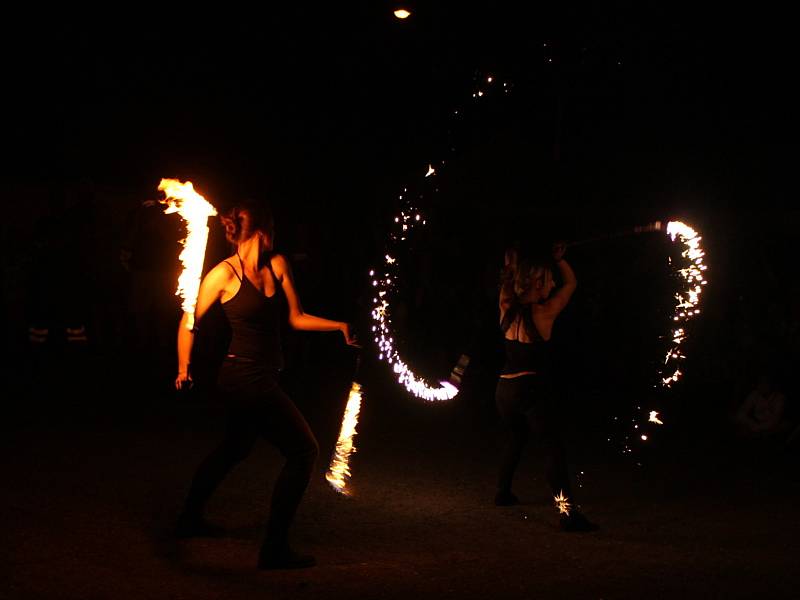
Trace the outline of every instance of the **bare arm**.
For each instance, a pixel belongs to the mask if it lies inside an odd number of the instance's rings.
[[[194,318],[196,326],[210,308],[220,297],[231,276],[230,270],[218,264],[214,269],[209,272],[202,281],[199,289]],[[184,381],[192,382],[189,367],[194,338],[194,331],[187,328],[189,315],[185,312],[180,321],[177,336],[178,370],[178,375],[175,382],[176,388],[180,389]]]
[[[559,269],[562,281],[562,284],[544,304],[544,308],[548,316],[555,317],[566,307],[577,286],[577,279],[571,267],[562,257],[557,259],[557,265]]]
[[[278,254],[272,257],[272,265],[274,273],[280,282],[288,303],[289,313],[289,323],[295,330],[314,331],[340,331],[344,336],[346,343],[350,345],[356,345],[358,341],[351,335],[349,323],[331,320],[309,314],[304,311],[295,287],[290,265],[284,256]]]

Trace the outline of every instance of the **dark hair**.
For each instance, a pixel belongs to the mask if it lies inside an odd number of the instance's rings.
[[[274,232],[274,220],[272,212],[267,203],[251,197],[247,197],[227,205],[220,212],[220,219],[224,227],[226,239],[232,244],[236,244],[246,237],[257,231],[261,231],[272,236]]]

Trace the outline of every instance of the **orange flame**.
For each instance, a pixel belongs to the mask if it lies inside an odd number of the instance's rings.
[[[353,440],[356,433],[356,428],[362,400],[361,385],[353,381],[349,394],[335,451],[330,463],[326,478],[332,487],[339,492],[346,495],[351,494],[346,485],[351,475],[349,465],[349,458],[356,450]]]
[[[165,192],[165,198],[159,202],[167,205],[165,214],[178,213],[186,223],[187,235],[181,242],[184,248],[179,257],[184,267],[179,277],[176,292],[183,299],[182,309],[188,315],[187,328],[192,329],[194,325],[194,314],[200,283],[209,230],[207,223],[208,217],[216,215],[217,211],[204,197],[196,192],[191,182],[182,183],[175,179],[162,179],[157,190]]]

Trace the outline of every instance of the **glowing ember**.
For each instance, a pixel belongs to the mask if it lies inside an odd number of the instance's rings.
[[[649,422],[654,423],[659,425],[663,425],[663,421],[661,420],[660,419],[657,411],[650,411],[649,420]]]
[[[403,9],[399,9],[394,11],[393,15],[399,19],[404,19],[408,18],[411,14],[408,10]]]
[[[681,222],[672,221],[667,224],[667,233],[674,243],[677,237],[685,247],[681,255],[687,262],[687,266],[678,270],[688,286],[683,290],[675,295],[677,301],[673,318],[674,323],[684,323],[700,313],[698,307],[702,290],[702,286],[708,284],[703,275],[707,267],[702,263],[705,254],[700,245],[701,238],[695,230]],[[672,362],[676,362],[685,358],[679,347],[686,335],[684,328],[676,325],[671,336],[674,346],[668,350],[665,361],[665,367]],[[681,370],[676,366],[673,373],[662,378],[662,385],[669,387],[679,379],[682,374]]]
[[[182,183],[174,179],[162,179],[157,190],[165,192],[165,198],[160,202],[168,205],[164,212],[168,214],[177,212],[186,223],[187,235],[181,242],[184,248],[179,257],[184,267],[179,277],[176,294],[183,298],[182,309],[188,316],[186,327],[190,329],[194,328],[194,313],[201,277],[209,230],[207,222],[208,218],[217,214],[215,208],[201,195],[195,191],[191,182]]]
[[[435,174],[435,169],[429,164],[428,170],[425,176],[426,177],[428,177],[434,174]]]
[[[554,501],[559,513],[569,516],[572,507],[567,497],[564,496],[563,490],[561,490],[558,495],[554,497]]]
[[[350,477],[349,458],[356,450],[353,440],[356,432],[362,397],[360,384],[353,381],[349,394],[335,451],[330,463],[326,478],[332,487],[342,494],[349,495],[350,493],[347,489],[347,483]]]

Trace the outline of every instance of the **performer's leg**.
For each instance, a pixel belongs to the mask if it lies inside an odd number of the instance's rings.
[[[233,467],[249,455],[256,441],[258,433],[253,412],[241,406],[231,406],[229,409],[227,431],[223,440],[204,460],[198,468],[193,479],[183,512],[178,522],[178,535],[185,537],[213,534],[203,519],[203,513],[208,500]]]
[[[555,496],[563,493],[572,503],[572,490],[566,452],[562,436],[562,424],[554,407],[546,405],[528,414],[528,422],[532,430],[542,442],[544,452],[545,478]]]
[[[298,555],[291,551],[288,542],[288,532],[311,476],[319,451],[318,443],[306,420],[288,396],[278,388],[270,393],[269,400],[263,404],[263,412],[260,422],[260,433],[278,448],[285,458],[285,463],[275,482],[266,534],[260,555],[259,566],[263,568],[286,568],[311,566],[315,563],[312,557]]]
[[[536,401],[528,414],[528,421],[532,429],[542,441],[545,458],[545,476],[554,497],[563,496],[569,504],[567,512],[559,514],[559,525],[562,530],[572,532],[586,532],[598,530],[597,525],[588,521],[578,508],[572,490],[565,446],[563,441],[564,419],[547,380],[543,379],[536,382],[539,389],[534,391]]]
[[[508,431],[508,437],[501,461],[498,478],[495,505],[511,505],[516,504],[518,500],[511,491],[514,474],[521,458],[524,448],[529,436],[529,426],[524,416],[518,409],[520,402],[519,395],[523,388],[520,381],[500,379],[496,389],[496,405],[503,422]]]

